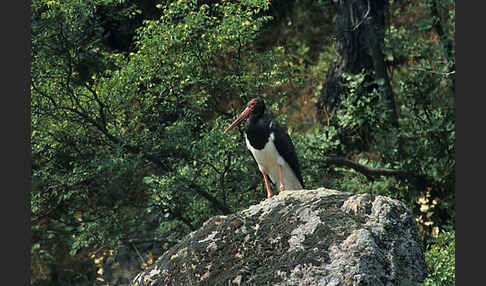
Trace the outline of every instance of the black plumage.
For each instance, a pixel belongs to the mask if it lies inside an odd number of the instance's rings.
[[[280,190],[289,189],[304,188],[304,185],[296,152],[291,139],[284,128],[278,124],[272,115],[265,113],[265,107],[264,102],[260,99],[253,99],[248,103],[247,107],[241,114],[225,131],[225,133],[241,122],[243,119],[248,118],[245,130],[247,146],[257,163],[259,168],[263,175],[267,186],[268,197],[272,196],[267,180],[267,172],[274,184],[280,183]]]

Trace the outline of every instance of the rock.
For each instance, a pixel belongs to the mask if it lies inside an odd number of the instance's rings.
[[[146,217],[148,223],[134,236],[132,235],[133,242],[118,242],[117,246],[113,250],[105,251],[100,251],[94,259],[95,264],[97,268],[97,275],[96,280],[101,282],[95,285],[106,286],[129,286],[134,276],[146,265],[143,264],[152,258],[153,256],[157,257],[163,254],[164,250],[164,246],[156,242],[150,241],[150,239],[143,239],[148,237],[153,238],[157,228],[161,222],[161,217],[154,215]]]
[[[189,234],[179,243],[166,252],[152,265],[134,278],[131,285],[137,286],[146,285],[305,285],[417,285],[425,279],[426,267],[422,245],[413,216],[403,203],[387,197],[364,194],[356,195],[321,188],[316,190],[285,191],[250,208],[228,216],[217,216],[207,220],[200,229]]]

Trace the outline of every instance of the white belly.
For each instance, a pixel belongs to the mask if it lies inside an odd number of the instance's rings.
[[[284,188],[286,190],[298,190],[303,188],[294,173],[290,167],[285,161],[278,153],[276,148],[273,142],[273,134],[271,134],[270,140],[266,144],[263,149],[259,150],[252,147],[250,143],[245,134],[245,138],[247,147],[253,155],[256,161],[261,172],[265,172],[270,178],[273,183],[278,187],[280,183],[279,165],[282,166],[282,172]]]

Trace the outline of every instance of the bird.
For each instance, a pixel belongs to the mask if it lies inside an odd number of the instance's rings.
[[[265,113],[266,108],[263,99],[256,98],[249,101],[246,108],[242,112],[225,130],[224,135],[247,118],[245,137],[246,144],[248,149],[253,156],[264,179],[267,192],[267,198],[272,198],[272,192],[268,178],[269,176],[274,185],[279,184],[279,188],[282,193],[285,190],[296,190],[305,189],[295,148],[290,137],[284,128],[274,119],[272,115]]]

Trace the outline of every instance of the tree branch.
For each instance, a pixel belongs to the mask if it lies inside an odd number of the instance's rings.
[[[124,242],[130,244],[135,244],[154,243],[168,243],[172,245],[176,244],[179,242],[166,239],[155,238],[149,239],[135,239],[131,238],[133,239],[129,239],[121,240]]]
[[[209,193],[203,190],[200,186],[193,182],[188,183],[188,188],[191,188],[196,191],[196,192],[207,200],[211,202],[215,208],[221,211],[222,211],[222,213],[226,215],[231,213],[231,211],[227,205],[222,202],[221,202],[215,197]]]
[[[445,76],[443,77],[447,77],[456,73],[456,71],[454,70],[449,71],[451,72],[440,72],[432,70],[429,70],[421,68],[412,67],[408,67],[408,70],[414,71],[418,71],[430,73]]]
[[[222,193],[223,201],[223,203],[226,203],[226,192],[224,183],[224,179],[227,172],[230,170],[231,166],[231,153],[230,153],[226,156],[226,163],[224,169],[220,175],[220,185]]]
[[[103,103],[99,97],[97,92],[85,82],[83,82],[84,86],[90,91],[98,105],[99,109],[100,117],[104,125],[106,125],[106,115],[104,111],[105,107],[104,103]]]
[[[444,54],[447,60],[451,62],[452,64],[449,69],[449,73],[447,75],[455,74],[455,61],[453,53],[453,43],[452,39],[448,39],[445,29],[443,28],[443,24],[440,17],[439,12],[436,1],[430,1],[429,12],[433,20],[433,25],[439,37],[439,40],[443,49]],[[452,84],[452,90],[455,95],[455,82],[453,79]]]
[[[326,157],[322,160],[316,160],[316,161],[327,164],[341,167],[345,167],[350,168],[364,175],[369,178],[377,177],[380,176],[395,177],[399,179],[405,179],[411,181],[419,187],[422,188],[429,183],[429,179],[422,175],[406,171],[394,169],[382,168],[373,168],[366,166],[345,158],[339,157]]]
[[[351,30],[346,30],[350,32],[354,31],[365,21],[369,14],[371,9],[370,8],[370,0],[367,0],[367,10],[360,21],[356,24],[354,26]],[[352,5],[350,5],[349,7],[350,9],[351,15],[351,19],[353,22],[354,18],[352,14]]]

